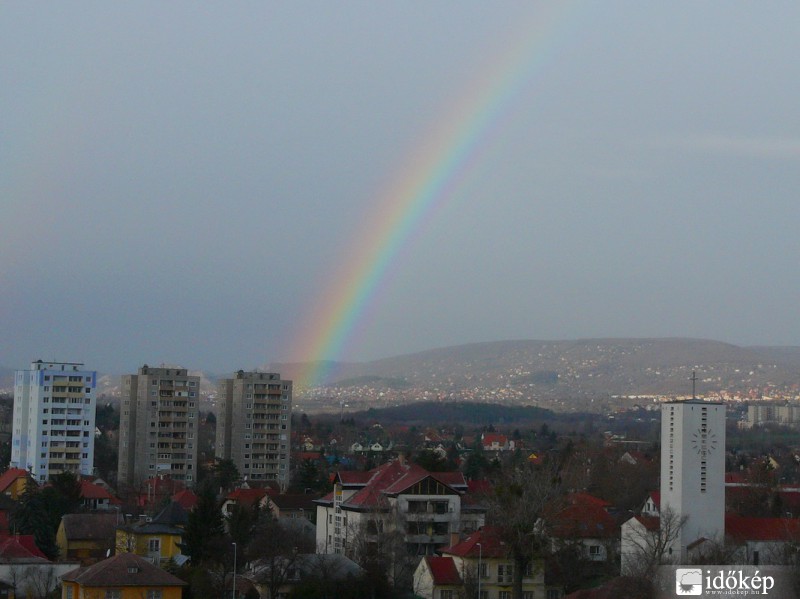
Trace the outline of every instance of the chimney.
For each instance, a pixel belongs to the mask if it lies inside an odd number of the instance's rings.
[[[450,547],[451,547],[459,543],[461,539],[460,538],[460,534],[457,532],[451,532],[450,535]]]

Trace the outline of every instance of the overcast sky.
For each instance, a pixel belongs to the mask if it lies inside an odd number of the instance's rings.
[[[0,13],[0,365],[20,369],[36,358],[80,361],[103,372],[130,372],[143,363],[170,363],[219,373],[309,356],[295,355],[297,333],[332,293],[330,281],[350,263],[386,199],[385,188],[429,141],[432,130],[507,63],[510,48],[521,35],[538,36],[512,96],[473,148],[472,160],[449,200],[417,222],[379,284],[357,334],[334,359],[363,360],[476,341],[602,337],[690,336],[747,344],[800,345],[800,200],[800,4],[722,1],[653,3],[610,1],[553,5],[537,2],[343,2],[3,3]]]

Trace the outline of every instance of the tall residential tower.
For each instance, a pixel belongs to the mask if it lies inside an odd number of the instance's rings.
[[[11,463],[11,467],[29,469],[37,482],[44,482],[54,475],[68,470],[80,475],[91,475],[93,467],[96,402],[95,393],[97,376],[95,371],[84,370],[82,363],[45,362],[38,360],[31,364],[30,370],[18,370],[15,376]]]
[[[281,378],[277,373],[247,372],[240,370],[231,378],[222,379],[219,384],[219,411],[217,419],[216,458],[233,460],[242,476],[251,481],[276,481],[283,490],[288,486],[290,433],[291,427],[292,382]]]
[[[145,365],[138,370],[138,375],[123,375],[118,468],[118,480],[129,485],[137,486],[147,479],[159,475],[167,475],[174,479],[184,481],[191,487],[196,479],[199,384],[199,376],[189,376],[185,368],[160,367],[154,369]]]

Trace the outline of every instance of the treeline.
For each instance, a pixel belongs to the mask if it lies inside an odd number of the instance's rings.
[[[356,420],[371,419],[386,423],[393,422],[434,424],[439,423],[458,423],[466,425],[482,426],[489,424],[505,424],[553,422],[580,422],[597,419],[598,415],[582,413],[571,413],[567,414],[557,413],[551,410],[534,406],[513,406],[485,403],[454,402],[421,402],[400,406],[379,409],[373,408],[350,415]]]

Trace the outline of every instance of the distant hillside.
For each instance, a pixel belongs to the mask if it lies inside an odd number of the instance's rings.
[[[512,389],[527,395],[551,398],[602,396],[628,394],[678,394],[691,392],[690,378],[692,370],[698,371],[698,393],[723,390],[745,391],[755,387],[796,388],[800,382],[800,347],[743,347],[711,340],[668,338],[664,339],[592,339],[569,341],[545,341],[529,340],[480,343],[437,349],[364,363],[336,364],[323,384],[333,387],[358,386],[369,380],[371,386],[379,388],[383,381],[392,381],[391,387],[398,388],[399,380],[410,388],[450,392],[475,388],[495,388]],[[268,367],[291,378],[299,365],[273,364]]]
[[[408,424],[428,425],[434,423],[441,423],[473,425],[498,424],[509,423],[522,424],[547,420],[554,420],[557,416],[553,411],[539,407],[515,406],[503,406],[495,404],[487,404],[460,402],[419,402],[411,404],[387,408],[373,409],[349,414],[355,418],[374,418],[382,423],[400,422]]]

